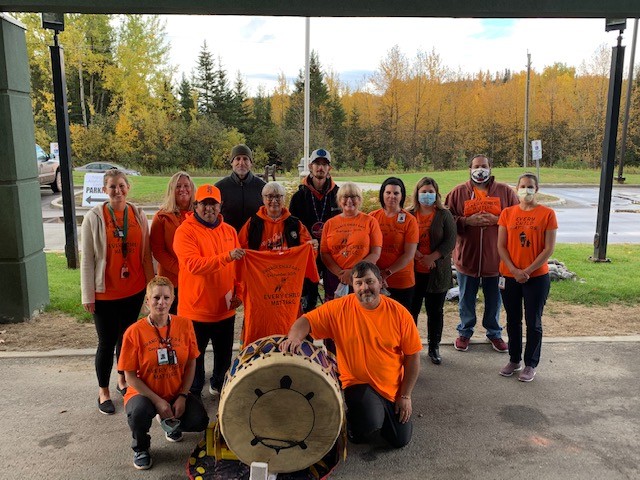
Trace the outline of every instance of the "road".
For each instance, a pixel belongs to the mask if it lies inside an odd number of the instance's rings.
[[[545,187],[542,192],[559,198],[564,202],[553,206],[558,218],[559,227],[557,241],[561,243],[592,243],[596,228],[598,193],[598,187],[556,187]],[[640,187],[618,187],[614,186],[613,190],[608,243],[640,243]],[[45,233],[45,244],[47,250],[64,250],[64,232],[62,220],[62,211],[58,208],[52,207],[51,202],[61,195],[52,193],[50,189],[41,189],[42,210]],[[373,185],[363,185],[364,188],[379,188]],[[154,209],[149,209],[148,213],[152,214]],[[78,210],[78,216],[83,213]]]

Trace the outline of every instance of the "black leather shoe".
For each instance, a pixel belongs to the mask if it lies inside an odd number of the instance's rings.
[[[442,361],[441,357],[439,353],[439,348],[437,347],[429,347],[428,351],[428,355],[430,358],[433,364],[439,365]]]

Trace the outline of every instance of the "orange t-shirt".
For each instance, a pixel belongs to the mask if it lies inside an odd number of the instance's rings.
[[[377,263],[378,266],[382,271],[391,266],[404,252],[405,243],[418,243],[419,239],[418,225],[415,217],[403,209],[396,215],[388,218],[383,209],[379,209],[370,213],[379,223],[383,238],[383,243],[381,255]],[[409,288],[415,285],[414,262],[413,257],[406,266],[392,275],[387,280],[388,287],[402,289]]]
[[[403,378],[405,355],[412,355],[417,353],[423,348],[417,328],[409,312],[399,303],[385,296],[380,296],[381,302],[375,310],[369,310],[362,307],[354,293],[344,297],[332,300],[304,315],[310,322],[312,336],[317,339],[324,338],[331,338],[336,342],[338,367],[343,388],[358,384],[368,384],[384,397],[394,403]]]
[[[291,326],[301,313],[300,300],[304,279],[308,278],[313,282],[318,282],[319,278],[312,246],[308,243],[279,252],[263,252],[252,250],[246,250],[246,256],[236,262],[236,276],[241,286],[239,293],[244,304],[243,344],[247,345],[262,337],[274,335],[286,335]]]
[[[261,206],[256,215],[263,220],[264,226],[260,246],[258,250],[264,251],[268,250],[275,251],[281,251],[289,248],[284,237],[285,220],[291,216],[290,212],[286,208],[282,208],[282,216],[275,221],[268,216],[265,206]],[[238,234],[240,245],[245,249],[249,249],[249,241],[248,236],[251,217],[243,226]],[[298,220],[299,225],[300,245],[304,244],[312,239],[310,234],[305,226]]]
[[[490,213],[497,216],[501,215],[501,203],[499,197],[489,197],[487,192],[474,187],[474,196],[472,199],[464,201],[464,216],[467,217],[477,213],[483,212]]]
[[[418,251],[424,255],[432,254],[430,242],[430,229],[435,216],[435,211],[434,211],[427,215],[420,214],[418,209],[415,213],[418,224],[419,234]],[[422,273],[427,273],[431,270],[423,266],[417,261],[415,263],[415,271]]]
[[[328,220],[324,226],[321,241],[321,252],[330,254],[333,259],[341,269],[350,269],[370,253],[372,247],[382,247],[382,233],[376,219],[360,211],[355,217],[345,217],[338,215]]]
[[[159,396],[168,402],[172,401],[181,390],[188,360],[197,358],[199,354],[192,322],[185,318],[172,315],[169,327],[158,328],[161,337],[166,338],[168,328],[170,337],[170,343],[177,356],[177,364],[171,365],[158,365],[158,349],[165,347],[160,342],[156,328],[149,323],[148,317],[141,318],[127,329],[123,337],[122,348],[118,363],[118,371],[135,371],[140,379]],[[125,404],[138,392],[130,385],[124,398]]]
[[[140,250],[142,241],[142,231],[136,219],[134,210],[128,205],[127,255],[125,259],[122,251],[123,239],[117,235],[117,229],[106,203],[103,207],[107,245],[105,279],[105,293],[95,292],[95,300],[114,300],[129,297],[143,290],[147,284],[142,260],[142,255]],[[124,224],[124,211],[113,211],[116,221],[121,231]],[[125,265],[128,272],[128,277],[121,276]]]
[[[497,225],[507,228],[507,249],[512,262],[518,269],[524,269],[533,263],[545,246],[545,231],[558,229],[555,211],[541,204],[527,211],[521,209],[519,204],[503,210]],[[548,263],[531,273],[530,277],[540,276],[548,273]],[[499,268],[500,272],[503,276],[513,277],[513,275],[501,260]]]

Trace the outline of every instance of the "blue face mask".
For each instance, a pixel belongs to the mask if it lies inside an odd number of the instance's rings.
[[[436,200],[436,193],[428,192],[424,192],[426,193],[419,193],[418,196],[419,203],[424,206],[430,206],[434,204]]]

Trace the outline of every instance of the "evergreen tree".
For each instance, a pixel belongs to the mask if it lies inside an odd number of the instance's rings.
[[[229,104],[229,115],[231,124],[229,126],[237,128],[242,133],[246,136],[251,128],[251,111],[246,90],[246,86],[243,80],[241,73],[238,71],[233,90],[231,100]]]
[[[182,118],[188,123],[190,123],[192,119],[192,113],[195,108],[195,104],[191,84],[183,73],[179,87],[178,96],[179,94],[180,113]]]
[[[218,87],[217,74],[213,57],[207,46],[206,39],[202,46],[197,60],[195,77],[193,82],[195,89],[198,93],[197,109],[199,113],[205,116],[210,116],[215,113],[215,100],[216,90]]]
[[[228,127],[234,127],[233,120],[234,122],[233,101],[233,93],[229,87],[229,84],[227,78],[227,74],[223,67],[221,58],[218,56],[218,67],[214,74],[214,87],[212,93],[212,98],[213,110],[224,125]]]
[[[255,98],[253,100],[253,109],[252,130],[248,136],[249,140],[254,147],[261,146],[267,154],[271,163],[280,157],[277,148],[278,130],[272,118],[272,112],[271,99],[266,95],[263,87],[260,87]]]

